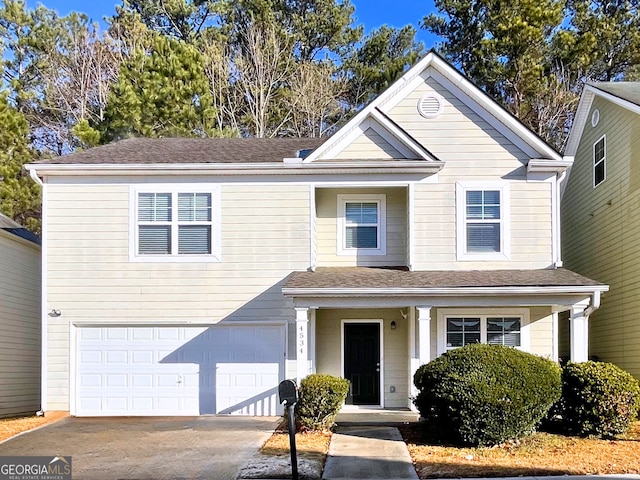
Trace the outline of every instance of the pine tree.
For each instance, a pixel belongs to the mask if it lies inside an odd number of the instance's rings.
[[[0,99],[0,211],[36,233],[40,233],[40,215],[41,211],[40,190],[38,186],[24,169],[24,164],[33,160],[33,153],[29,147],[29,127],[25,117],[8,103],[6,94],[2,93]]]

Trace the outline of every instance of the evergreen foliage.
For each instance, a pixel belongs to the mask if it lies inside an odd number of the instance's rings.
[[[554,403],[561,397],[561,371],[557,364],[549,360],[505,346],[481,344],[471,344],[448,352],[418,369],[414,376],[414,383],[419,392],[414,402],[427,425],[434,427],[442,437],[461,444],[478,445],[493,445],[520,438],[532,433]]]
[[[33,160],[33,153],[29,147],[29,126],[23,115],[8,104],[6,94],[0,94],[0,211],[35,233],[40,234],[40,189],[23,167],[27,163]]]
[[[563,381],[562,390],[562,397],[558,411],[567,432],[576,435],[595,435],[606,438],[615,436],[627,431],[633,421],[637,418],[640,407],[640,384],[631,374],[613,364],[589,361],[581,363],[570,362],[564,366],[562,376]]]
[[[335,418],[346,398],[349,388],[349,380],[324,374],[312,374],[302,379],[299,389],[299,400],[295,408],[296,421],[301,428],[313,430],[328,430],[333,426]]]

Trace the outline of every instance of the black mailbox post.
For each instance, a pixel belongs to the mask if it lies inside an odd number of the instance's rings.
[[[295,381],[291,380],[285,380],[280,382],[278,390],[279,392],[280,403],[285,405],[288,416],[288,428],[290,440],[292,475],[292,480],[298,480],[298,472],[297,457],[295,433],[296,432],[294,407],[298,400],[298,390]]]

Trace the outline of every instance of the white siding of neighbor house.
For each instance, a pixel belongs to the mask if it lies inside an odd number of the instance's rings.
[[[68,409],[69,383],[70,323],[77,322],[100,324],[118,323],[133,324],[190,323],[213,324],[232,321],[291,321],[294,316],[293,303],[281,294],[283,280],[292,270],[305,270],[309,264],[310,241],[309,186],[222,185],[222,263],[129,263],[129,184],[100,185],[64,184],[48,184],[48,256],[47,297],[48,308],[60,309],[62,316],[49,319],[48,366],[48,409]]]
[[[425,81],[387,112],[392,119],[445,164],[439,174],[437,183],[419,183],[415,185],[414,263],[413,268],[417,270],[529,269],[549,267],[552,263],[552,183],[527,181],[526,163],[530,158],[463,102],[431,77],[426,77]],[[508,182],[510,186],[510,232],[511,258],[504,261],[458,261],[456,257],[456,182]],[[422,118],[417,109],[417,104],[422,95],[435,93],[443,97],[444,105],[441,115],[433,119]]]
[[[41,262],[40,247],[3,230],[0,230],[0,305],[0,417],[34,413],[40,409],[41,335],[41,283],[40,270]]]
[[[341,340],[342,320],[354,319],[363,320],[383,320],[383,330],[384,356],[382,360],[384,371],[384,407],[389,408],[405,408],[409,406],[408,401],[409,392],[408,377],[408,326],[407,321],[402,319],[397,309],[351,309],[347,310],[331,309],[319,309],[316,314],[316,372],[338,376],[342,376],[341,352],[342,352]],[[396,321],[396,329],[392,330],[390,326],[391,321]],[[390,393],[391,386],[395,386],[395,393]]]
[[[346,189],[320,188],[316,189],[317,266],[393,266],[406,265],[407,227],[407,211],[406,188],[384,188],[357,189]],[[382,194],[386,195],[386,255],[337,255],[337,199],[339,194]]]
[[[590,316],[589,353],[602,361],[613,362],[640,379],[640,208],[640,115],[595,96],[577,151],[562,203],[563,254],[566,267],[610,286],[610,291],[603,295],[601,307]],[[593,188],[593,145],[606,134],[606,180]],[[590,119],[595,108],[600,111],[600,122],[593,128]]]

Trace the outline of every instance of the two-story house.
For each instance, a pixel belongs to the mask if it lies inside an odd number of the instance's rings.
[[[566,154],[576,157],[562,202],[563,241],[567,267],[586,275],[593,276],[611,285],[611,290],[601,308],[590,320],[590,353],[602,361],[613,362],[640,378],[640,285],[640,82],[605,82],[588,85],[584,88],[567,145]]]
[[[327,141],[312,139],[131,139],[29,166],[31,174],[42,183],[44,202],[44,409],[69,409],[74,415],[184,415],[214,413],[272,414],[278,411],[276,387],[285,378],[301,378],[312,372],[344,376],[352,382],[347,405],[386,408],[411,407],[412,376],[418,366],[453,348],[476,342],[505,344],[554,359],[558,357],[558,312],[570,311],[572,354],[576,360],[587,359],[586,321],[608,287],[560,267],[559,188],[572,161],[564,159],[437,55],[431,52]]]

